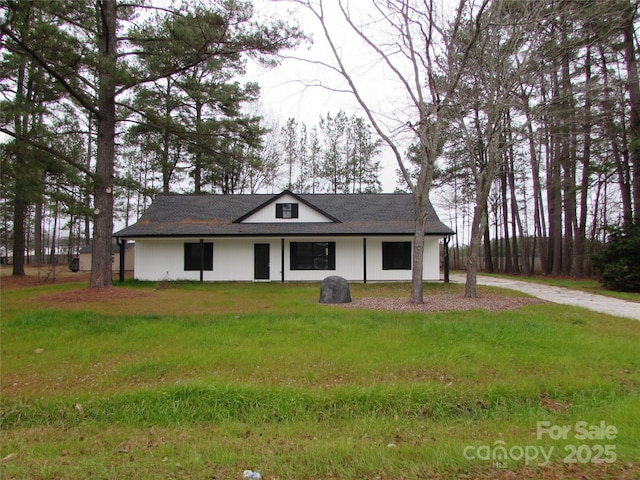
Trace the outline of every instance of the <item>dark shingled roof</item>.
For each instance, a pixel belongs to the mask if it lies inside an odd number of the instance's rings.
[[[412,235],[414,231],[414,211],[412,194],[294,194],[286,191],[280,194],[224,195],[158,195],[137,223],[118,232],[113,236],[126,238],[196,236],[312,236],[381,235]],[[278,199],[286,194],[291,195],[334,221],[327,223],[276,222],[270,223],[242,223],[241,219]],[[440,221],[430,203],[426,232],[430,235],[450,235],[455,233]]]

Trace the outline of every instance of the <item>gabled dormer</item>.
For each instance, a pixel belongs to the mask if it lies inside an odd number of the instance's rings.
[[[340,221],[297,195],[285,189],[284,191],[260,205],[244,215],[234,220],[234,223],[333,223],[340,223]]]

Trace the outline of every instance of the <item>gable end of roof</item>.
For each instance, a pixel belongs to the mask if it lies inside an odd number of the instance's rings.
[[[324,211],[313,204],[302,198],[298,195],[286,189],[279,194],[271,198],[240,217],[234,219],[232,223],[241,223],[252,215],[285,196],[290,196],[322,215],[329,219],[334,223],[342,223],[340,220]]]

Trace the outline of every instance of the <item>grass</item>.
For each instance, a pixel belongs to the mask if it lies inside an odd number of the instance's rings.
[[[640,323],[569,307],[545,304],[500,312],[473,311],[426,314],[347,309],[317,305],[318,284],[157,284],[130,282],[113,290],[131,294],[109,302],[87,301],[60,303],[52,299],[73,295],[83,284],[59,284],[2,291],[2,376],[0,470],[1,478],[223,478],[241,478],[243,469],[259,470],[265,478],[508,478],[512,471],[522,478],[581,478],[586,474],[608,479],[638,476],[640,436]],[[615,463],[563,463],[571,444],[592,447],[602,440],[536,438],[538,421],[574,426],[578,421],[616,426]],[[464,456],[465,449],[499,445],[555,448],[550,466],[511,458],[502,463]],[[353,285],[353,297],[408,295],[408,284]],[[460,293],[461,285],[429,284],[425,293]]]

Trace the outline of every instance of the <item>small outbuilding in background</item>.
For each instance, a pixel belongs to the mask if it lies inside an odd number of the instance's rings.
[[[92,248],[90,245],[82,248],[79,253],[79,271],[90,271],[92,263]],[[135,244],[131,242],[126,242],[125,271],[133,271],[135,263]],[[120,268],[120,247],[117,243],[113,243],[112,248],[112,270],[115,272],[119,272]]]

